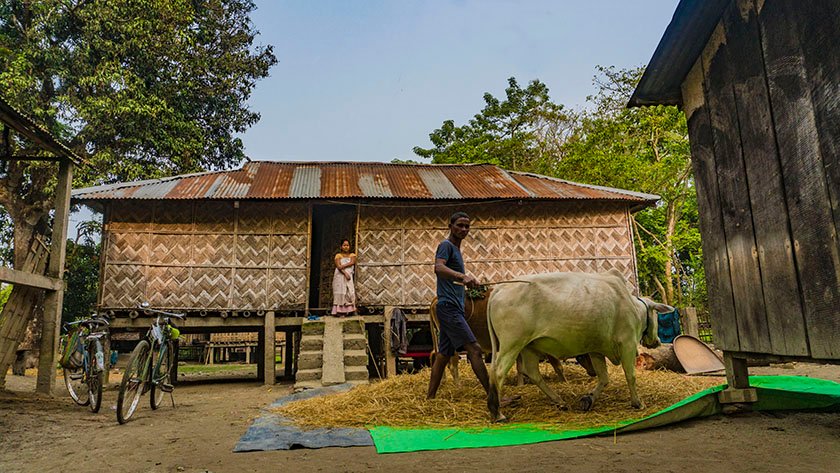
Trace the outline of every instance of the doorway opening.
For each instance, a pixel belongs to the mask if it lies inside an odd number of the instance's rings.
[[[325,204],[314,206],[312,212],[312,236],[310,262],[309,312],[321,315],[330,311],[332,304],[332,281],[334,273],[334,257],[340,250],[341,240],[346,239],[350,240],[351,252],[356,252],[356,233],[357,207],[351,204]]]

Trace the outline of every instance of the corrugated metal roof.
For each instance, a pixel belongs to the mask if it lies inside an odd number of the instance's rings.
[[[719,20],[725,8],[732,0],[681,0],[677,6],[674,14],[629,102],[628,107],[659,104],[680,105],[682,100],[681,84],[703,50]]]
[[[377,163],[323,162],[319,163],[299,163],[254,161],[237,170],[208,172],[158,179],[93,187],[73,190],[72,198],[77,202],[122,199],[237,199],[399,199],[440,200],[543,199],[562,199],[621,200],[643,205],[655,203],[659,196],[573,182],[529,173],[506,171],[496,166],[487,164],[457,165],[421,165]]]
[[[57,139],[45,128],[14,107],[0,96],[0,120],[6,123],[13,128],[19,133],[38,144],[44,149],[59,156],[65,157],[77,165],[81,164],[85,164],[85,161]]]

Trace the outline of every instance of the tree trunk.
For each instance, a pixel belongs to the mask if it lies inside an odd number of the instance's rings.
[[[673,271],[674,246],[673,239],[675,231],[677,216],[676,202],[669,202],[666,210],[667,220],[667,226],[665,238],[665,251],[668,256],[665,262],[665,277],[664,281],[665,291],[665,303],[673,305],[675,300],[674,296]]]
[[[28,326],[32,326],[39,332],[39,321],[31,322],[35,314],[43,314],[42,305],[45,290],[18,285],[13,288],[8,300],[0,315],[0,389],[4,386],[6,373],[10,365],[14,362],[20,342],[25,338]],[[43,242],[34,240],[32,244],[22,247],[26,249],[31,248],[21,265],[17,269],[38,274],[44,274],[47,264],[49,249]]]
[[[652,370],[663,369],[680,373],[685,372],[682,366],[676,357],[672,344],[661,344],[658,348],[650,349],[642,347],[639,348],[639,354],[636,359],[636,368],[644,370]]]

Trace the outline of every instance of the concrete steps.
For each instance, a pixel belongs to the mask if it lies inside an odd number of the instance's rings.
[[[295,389],[299,390],[344,383],[359,384],[367,384],[369,376],[364,323],[360,317],[340,318],[324,317],[315,321],[303,321],[302,333],[296,378]]]

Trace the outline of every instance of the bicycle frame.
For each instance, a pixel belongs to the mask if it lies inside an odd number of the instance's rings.
[[[148,383],[159,384],[165,377],[165,373],[161,376],[161,366],[170,348],[170,341],[171,343],[169,324],[170,326],[169,318],[172,317],[183,319],[184,315],[146,308],[144,310],[157,313],[156,319],[146,334],[146,338],[149,342],[152,349],[151,354],[154,350],[155,345],[159,347],[156,363],[152,367],[152,356],[148,357],[146,364],[143,368],[142,378]],[[147,384],[144,388],[144,393],[150,389],[150,384]]]

